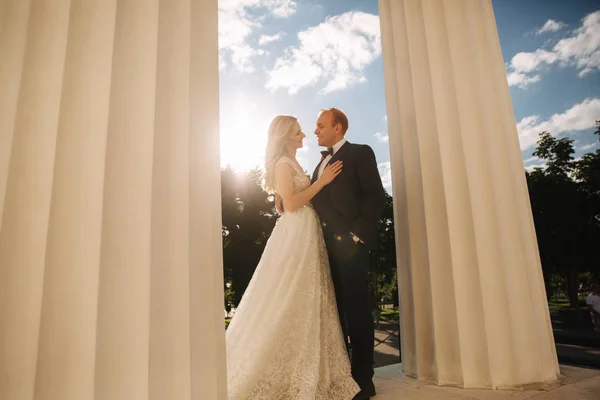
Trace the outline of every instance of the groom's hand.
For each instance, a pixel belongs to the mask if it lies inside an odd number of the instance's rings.
[[[276,193],[275,198],[275,206],[277,210],[277,212],[281,215],[283,215],[284,211],[284,208],[282,199],[280,195]]]

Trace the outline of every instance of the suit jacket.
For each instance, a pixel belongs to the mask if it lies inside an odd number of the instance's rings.
[[[328,165],[338,160],[344,161],[342,171],[330,184],[326,186],[312,199],[312,203],[321,220],[325,235],[339,235],[344,236],[353,233],[362,240],[369,249],[377,247],[377,225],[382,215],[385,205],[385,191],[380,177],[374,152],[368,145],[363,145],[346,142],[329,161]],[[322,160],[316,168],[312,177],[312,182],[316,181],[318,173]]]

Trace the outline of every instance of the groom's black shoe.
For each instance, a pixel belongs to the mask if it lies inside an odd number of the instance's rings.
[[[368,400],[376,395],[375,387],[374,386],[371,388],[365,389],[361,389],[361,391],[352,399],[355,400]]]

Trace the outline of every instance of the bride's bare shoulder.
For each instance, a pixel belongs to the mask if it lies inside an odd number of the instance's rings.
[[[285,165],[285,167],[281,168],[285,171],[291,170],[292,174],[295,175],[296,173],[296,169],[294,163],[294,161],[287,157],[283,156],[278,159],[278,160],[275,165],[276,170],[280,169],[280,166]]]

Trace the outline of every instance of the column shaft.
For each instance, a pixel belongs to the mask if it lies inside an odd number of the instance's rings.
[[[440,384],[466,387],[505,388],[556,381],[559,373],[518,139],[491,2],[487,0],[379,0],[393,184],[396,214],[403,366],[407,374]]]
[[[217,1],[195,0],[55,0],[34,1],[8,1],[0,3],[0,85],[8,90],[0,90],[0,370],[0,398],[19,400],[58,399],[73,400],[226,399],[225,342],[224,338],[218,109]]]

